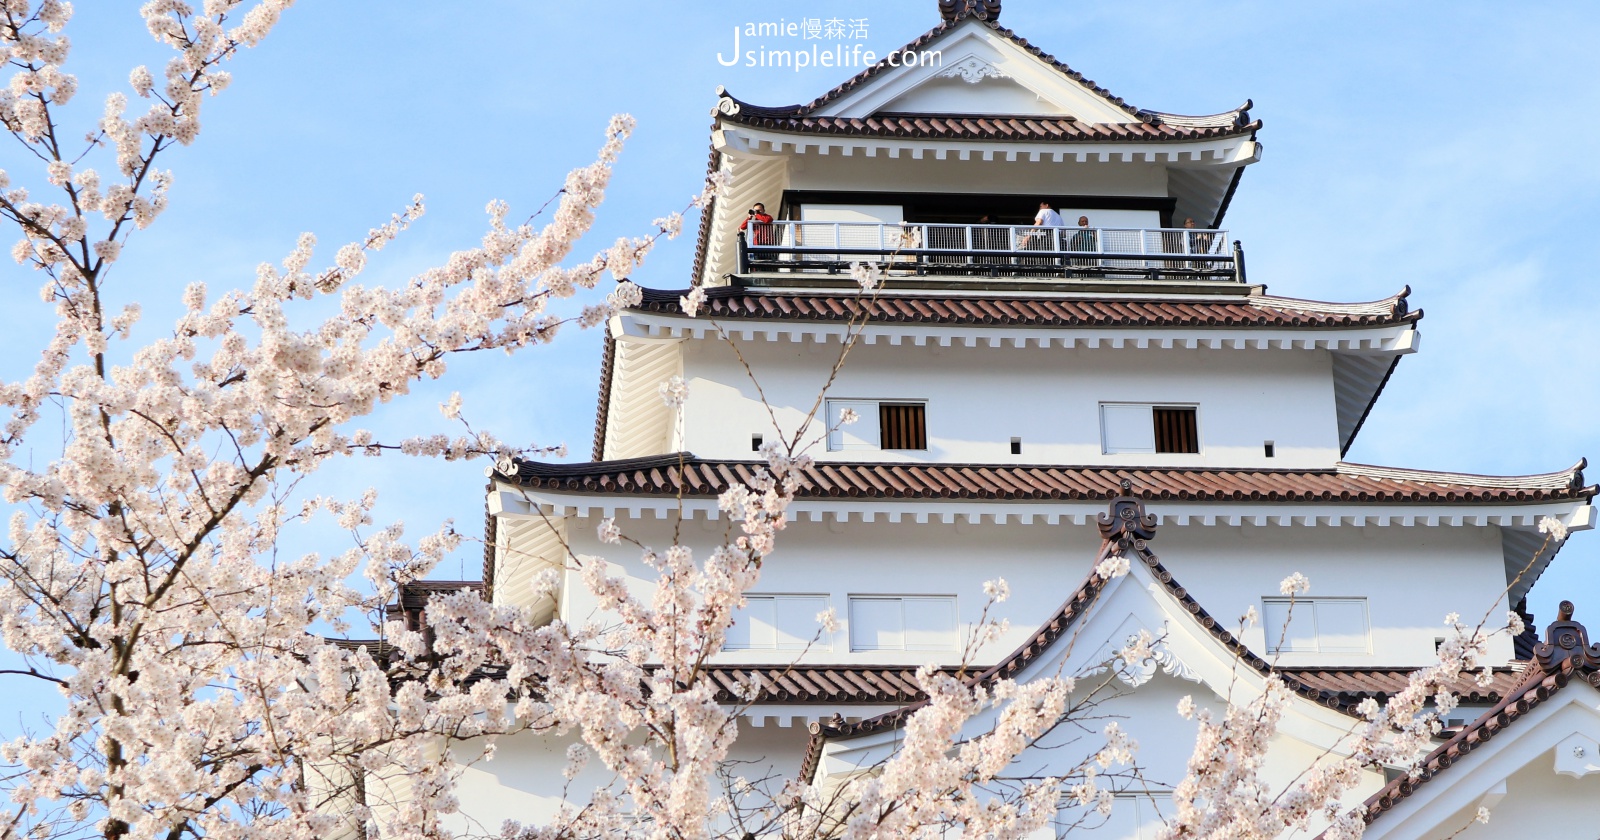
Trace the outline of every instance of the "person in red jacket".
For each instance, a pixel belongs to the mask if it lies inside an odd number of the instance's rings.
[[[743,231],[749,228],[750,232],[749,244],[756,245],[775,245],[776,230],[772,223],[774,218],[765,212],[763,203],[756,203],[749,211],[747,218],[741,222],[739,229]]]

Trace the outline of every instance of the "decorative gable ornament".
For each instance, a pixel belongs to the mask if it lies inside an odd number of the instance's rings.
[[[1113,634],[1101,647],[1098,657],[1102,664],[1086,671],[1085,677],[1113,669],[1116,677],[1130,688],[1138,688],[1149,682],[1158,669],[1170,676],[1196,683],[1200,682],[1200,676],[1177,656],[1166,643],[1168,628],[1163,621],[1161,631],[1146,647],[1149,655],[1135,661],[1125,660],[1125,652],[1139,644],[1139,620],[1131,613]],[[1112,640],[1121,638],[1120,643],[1114,645]]]
[[[1131,481],[1124,478],[1121,482],[1122,494],[1112,500],[1110,510],[1097,514],[1097,522],[1102,538],[1107,542],[1115,545],[1118,551],[1136,550],[1143,551],[1148,541],[1153,539],[1159,520],[1155,515],[1146,513],[1143,507],[1142,500],[1131,495]]]
[[[964,18],[973,17],[993,22],[998,20],[1002,5],[1001,0],[939,0],[939,8],[942,19],[947,22],[956,22]]]
[[[1600,771],[1600,742],[1582,733],[1575,732],[1557,744],[1554,751],[1555,764],[1554,769],[1556,773],[1578,778]]]
[[[938,74],[942,78],[958,78],[969,84],[977,84],[987,77],[1002,79],[1010,77],[991,64],[975,56],[970,56]]]
[[[1559,604],[1557,621],[1548,625],[1545,636],[1546,641],[1537,645],[1533,652],[1534,659],[1546,673],[1560,671],[1567,660],[1574,660],[1574,667],[1591,668],[1600,668],[1600,644],[1590,645],[1585,625],[1572,620],[1574,609],[1573,602],[1564,600]]]

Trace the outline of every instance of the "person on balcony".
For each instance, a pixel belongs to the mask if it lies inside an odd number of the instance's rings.
[[[1186,218],[1185,223],[1188,249],[1188,253],[1206,255],[1210,254],[1217,235],[1210,230],[1186,230],[1196,228],[1193,218]],[[1195,261],[1190,263],[1189,267],[1198,270],[1202,270],[1213,267],[1209,262]]]
[[[776,244],[776,229],[773,224],[773,217],[765,212],[764,204],[757,202],[749,211],[746,219],[742,221],[739,227],[741,231],[749,230],[748,243],[752,245],[771,245]]]
[[[1162,250],[1163,254],[1185,254],[1192,253],[1191,247],[1193,234],[1187,232],[1195,226],[1192,218],[1186,218],[1180,229],[1164,229],[1161,234]],[[1171,269],[1187,269],[1195,267],[1191,262],[1184,260],[1167,260],[1162,263],[1163,267]]]
[[[1090,227],[1089,217],[1085,215],[1078,218],[1078,229],[1073,233],[1067,250],[1075,252],[1093,252],[1097,250],[1098,231]],[[1074,258],[1073,264],[1079,266],[1098,266],[1098,259]]]
[[[1057,249],[1056,238],[1056,230],[1065,226],[1064,220],[1048,201],[1042,201],[1034,220],[1036,227],[1022,236],[1018,244],[1019,250],[1053,251]]]
[[[1066,226],[1064,220],[1049,202],[1041,202],[1035,218],[1035,224],[1041,227],[1058,228]]]

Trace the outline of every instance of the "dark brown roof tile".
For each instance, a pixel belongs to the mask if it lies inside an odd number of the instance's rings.
[[[1205,501],[1263,501],[1307,503],[1353,500],[1395,504],[1437,503],[1476,504],[1586,500],[1596,495],[1597,488],[1583,484],[1582,464],[1561,472],[1535,476],[1497,477],[1432,473],[1340,463],[1335,469],[1297,470],[1199,468],[1116,468],[1092,466],[995,465],[915,463],[815,462],[808,470],[799,498],[978,499],[1020,501],[1110,499],[1124,479],[1147,498]],[[744,481],[762,466],[759,462],[703,460],[685,452],[671,455],[621,461],[566,464],[519,461],[517,475],[510,477],[523,487],[563,493],[622,495],[717,495],[733,483]]]
[[[709,289],[699,317],[722,319],[767,319],[829,322],[859,319],[864,313],[872,323],[931,323],[955,325],[1086,327],[1124,326],[1167,327],[1354,328],[1412,323],[1421,319],[1422,311],[1408,309],[1409,288],[1391,298],[1366,304],[1335,304],[1265,296],[1204,300],[1132,298],[1002,297],[962,296],[960,292],[938,297],[881,293],[875,296],[833,291],[801,292],[770,292],[731,287]],[[680,298],[687,290],[646,290],[638,310],[681,316]]]

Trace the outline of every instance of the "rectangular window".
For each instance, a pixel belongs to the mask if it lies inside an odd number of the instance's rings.
[[[1156,453],[1180,453],[1193,454],[1199,452],[1196,409],[1192,407],[1152,407]]]
[[[871,450],[927,450],[926,404],[922,402],[867,400],[827,400],[828,446],[830,451]],[[858,419],[854,423],[844,424],[843,419],[845,409],[853,410]]]
[[[1164,791],[1146,792],[1125,792],[1114,793],[1111,814],[1094,832],[1094,836],[1113,838],[1117,840],[1155,840],[1164,825],[1163,817],[1171,818],[1175,814],[1170,793]],[[1074,801],[1064,799],[1059,818],[1060,828],[1072,827],[1089,812],[1087,825],[1093,825],[1096,819],[1092,813],[1092,808],[1086,809]]]
[[[1365,598],[1326,598],[1294,599],[1292,615],[1288,598],[1265,598],[1263,602],[1263,625],[1269,653],[1348,653],[1365,654],[1370,652],[1370,632]]]
[[[851,596],[849,602],[851,649],[855,651],[886,650],[931,651],[955,651],[958,646],[955,605],[955,598],[951,596]]]
[[[885,450],[927,450],[925,405],[917,403],[879,403],[880,447]]]
[[[1194,454],[1200,452],[1198,431],[1197,408],[1190,406],[1173,406],[1142,404],[1102,403],[1100,407],[1103,450],[1105,454],[1154,454],[1161,453]]]
[[[822,595],[746,595],[746,608],[736,612],[724,644],[724,650],[796,650],[806,648],[818,634],[819,626],[815,616],[827,609],[827,597]],[[817,641],[816,648],[825,650],[832,647],[826,633]]]

